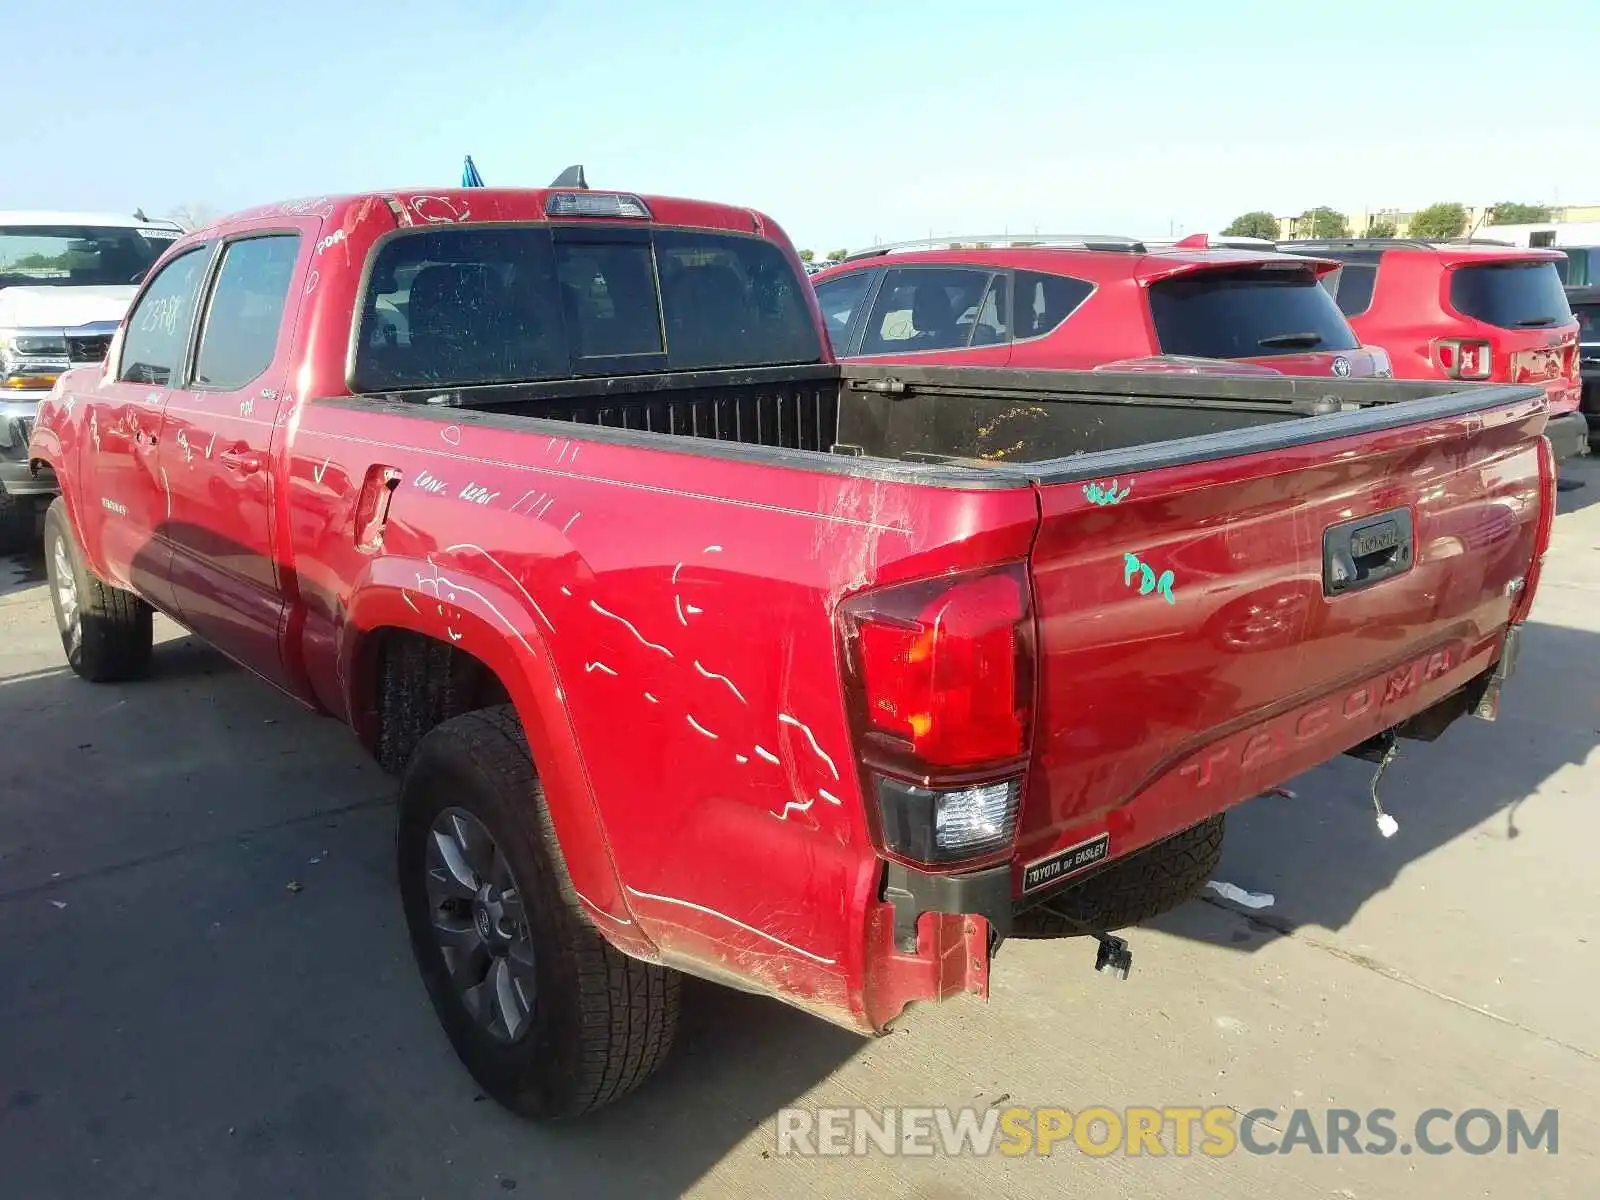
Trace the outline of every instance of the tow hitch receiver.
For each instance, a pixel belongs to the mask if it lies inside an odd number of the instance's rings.
[[[1131,951],[1125,939],[1113,935],[1103,934],[1095,934],[1098,944],[1096,956],[1095,971],[1102,973],[1109,972],[1117,978],[1123,980],[1128,979],[1133,959]]]

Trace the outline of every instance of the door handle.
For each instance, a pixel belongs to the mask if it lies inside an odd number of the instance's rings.
[[[225,467],[241,475],[249,475],[261,471],[265,464],[265,456],[260,452],[251,450],[242,445],[219,452],[218,458]]]

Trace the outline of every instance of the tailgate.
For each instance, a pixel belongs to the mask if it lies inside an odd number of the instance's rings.
[[[1032,554],[1039,670],[1033,757],[1019,829],[1015,890],[1043,894],[1068,873],[1138,848],[1283,781],[1418,712],[1494,665],[1520,584],[1532,566],[1540,501],[1538,442],[1546,411],[1528,392],[1497,389],[1480,410],[1430,400],[1317,418],[1038,466],[1042,523]]]

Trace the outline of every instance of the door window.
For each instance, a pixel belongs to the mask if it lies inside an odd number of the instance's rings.
[[[869,291],[875,272],[868,270],[859,270],[828,280],[816,286],[816,294],[823,314],[825,329],[835,352],[841,354],[848,353],[846,340],[857,309]]]
[[[230,243],[225,250],[201,330],[194,382],[197,387],[222,390],[239,390],[263,373],[273,362],[285,305],[299,249],[299,234],[256,237]]]
[[[202,279],[209,256],[209,247],[199,247],[181,254],[161,269],[128,317],[120,361],[119,380],[160,387],[172,386],[180,377]]]
[[[868,323],[861,354],[901,353],[965,348],[978,322],[979,306],[987,288],[991,273],[983,269],[933,268],[902,268],[887,272]]]

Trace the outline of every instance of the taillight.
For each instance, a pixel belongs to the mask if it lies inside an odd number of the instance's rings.
[[[1433,359],[1448,378],[1467,381],[1489,379],[1492,373],[1492,347],[1489,341],[1478,339],[1445,338],[1435,340],[1432,344]]]
[[[867,795],[876,800],[879,833],[889,854],[925,863],[967,860],[1007,849],[1013,837],[1030,737],[1034,679],[1030,586],[1024,563],[895,586],[855,596],[840,607],[840,618],[849,669],[850,702]]]
[[[1512,606],[1510,621],[1515,624],[1525,621],[1530,613],[1541,572],[1542,563],[1551,543],[1557,504],[1557,485],[1558,469],[1553,446],[1547,437],[1540,436],[1537,444],[1540,487],[1540,509],[1535,528],[1535,539],[1531,564],[1520,591]]]

